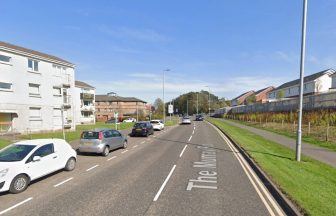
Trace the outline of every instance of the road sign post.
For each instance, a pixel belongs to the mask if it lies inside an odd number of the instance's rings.
[[[118,129],[117,125],[118,121],[118,112],[116,112],[114,113],[115,123],[115,129],[117,130]]]
[[[173,114],[174,110],[173,106],[174,105],[170,104],[168,106],[168,112],[170,115],[170,122],[171,120],[171,115]]]

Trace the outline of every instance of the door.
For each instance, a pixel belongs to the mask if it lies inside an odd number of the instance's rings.
[[[31,178],[31,180],[33,180],[46,175],[55,171],[56,171],[59,163],[58,157],[54,150],[54,145],[52,144],[46,144],[37,149],[26,162],[26,167],[28,171],[28,173]],[[33,161],[34,156],[38,156],[41,157],[40,161]]]
[[[114,146],[114,148],[119,148],[123,146],[123,141],[124,141],[122,136],[121,133],[115,130],[112,130],[112,134]]]

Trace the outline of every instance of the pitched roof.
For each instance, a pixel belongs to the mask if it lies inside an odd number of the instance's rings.
[[[259,90],[255,92],[255,95],[258,95],[260,93],[264,92],[264,91],[269,89],[272,90],[275,88],[272,86],[270,86]]]
[[[137,98],[133,97],[124,97],[116,96],[100,95],[96,95],[95,97],[95,101],[98,102],[141,102],[146,103],[146,102]]]
[[[310,82],[315,80],[320,77],[326,74],[328,74],[330,75],[335,73],[335,70],[333,69],[327,69],[311,75],[304,77],[304,83]],[[277,90],[285,88],[296,85],[299,85],[300,81],[300,79],[298,79],[288,82],[285,83],[274,89],[275,90]]]
[[[50,59],[58,62],[63,63],[74,66],[74,64],[58,57],[44,53],[37,51],[29,49],[15,45],[8,43],[0,41],[0,49],[3,48],[5,48],[11,50],[19,51],[24,53],[38,56],[44,58]]]
[[[231,100],[236,100],[244,96],[254,92],[253,90],[246,92]]]
[[[75,80],[77,81],[75,81],[75,86],[78,87],[91,88],[93,89],[96,88],[84,82],[80,81]]]

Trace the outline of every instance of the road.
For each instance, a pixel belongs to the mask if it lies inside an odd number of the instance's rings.
[[[156,132],[154,136],[147,138],[130,138],[127,150],[121,149],[112,152],[108,158],[94,155],[79,155],[76,169],[70,173],[62,171],[34,183],[24,192],[16,195],[7,193],[0,195],[0,214],[9,215],[278,215],[271,204],[274,200],[267,198],[267,195],[248,172],[247,168],[243,166],[234,149],[224,142],[223,137],[212,126],[205,122],[195,122],[190,125],[184,125],[168,128],[162,132]]]

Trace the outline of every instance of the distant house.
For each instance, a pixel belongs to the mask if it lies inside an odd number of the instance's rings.
[[[255,93],[252,89],[251,91],[246,92],[231,100],[231,106],[234,107],[232,106],[237,106],[243,104],[245,102],[246,98],[254,94]]]
[[[305,77],[304,78],[304,87],[303,85],[304,92],[303,90],[304,95],[310,95],[329,91],[330,88],[332,88],[332,77],[334,77],[336,71],[333,69],[328,69]],[[289,98],[298,97],[299,95],[299,87],[300,81],[301,80],[298,79],[291,81],[283,84],[268,93],[268,100],[271,101],[281,98]],[[336,79],[334,82],[336,88]]]
[[[272,86],[270,86],[259,90],[254,93],[255,97],[256,97],[256,101],[254,102],[259,103],[263,103],[267,102],[267,97],[269,92],[273,91],[276,88]]]

